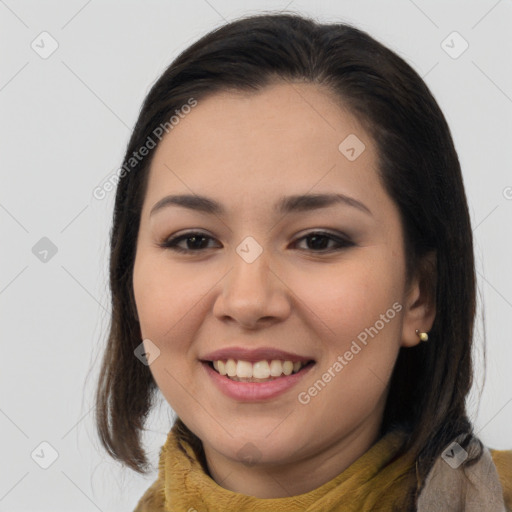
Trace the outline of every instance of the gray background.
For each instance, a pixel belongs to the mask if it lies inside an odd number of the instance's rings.
[[[354,23],[397,52],[424,77],[448,119],[462,166],[474,229],[480,306],[477,327],[477,380],[468,406],[480,438],[491,447],[512,449],[512,351],[510,319],[512,315],[511,229],[512,205],[511,141],[512,129],[512,4],[511,0],[453,1],[254,1],[214,0],[122,2],[91,0],[55,2],[0,0],[0,43],[2,50],[0,85],[1,172],[0,207],[1,234],[0,305],[2,342],[0,419],[2,463],[0,469],[0,511],[131,511],[147,487],[155,480],[159,449],[165,439],[173,414],[163,399],[149,420],[146,442],[155,470],[147,479],[121,467],[100,450],[92,422],[93,393],[108,326],[109,302],[107,283],[108,236],[114,193],[99,201],[91,193],[118,169],[131,131],[143,100],[153,82],[178,53],[212,28],[248,12],[287,10],[309,14],[323,21],[339,20]],[[487,380],[478,406],[483,371],[482,338],[487,337]],[[59,47],[45,59],[40,54],[51,50],[52,37]],[[59,455],[47,469],[39,467],[52,461],[52,449]]]

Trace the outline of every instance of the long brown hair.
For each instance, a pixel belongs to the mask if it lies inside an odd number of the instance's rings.
[[[435,252],[435,268],[425,267],[423,271],[438,311],[427,343],[401,349],[392,375],[381,434],[397,427],[411,433],[403,451],[412,452],[419,462],[419,474],[424,478],[433,461],[453,438],[462,433],[472,434],[472,426],[467,416],[465,400],[472,384],[472,345],[475,308],[475,278],[472,232],[460,166],[448,125],[438,105],[423,80],[403,59],[361,30],[343,23],[322,24],[295,14],[265,14],[241,18],[208,33],[178,56],[155,83],[145,99],[128,145],[123,163],[127,169],[131,157],[173,113],[192,98],[199,102],[207,96],[225,90],[257,91],[276,81],[303,81],[327,87],[358,119],[376,142],[380,177],[387,192],[399,208],[405,240],[407,278],[420,268],[427,253]],[[132,277],[140,216],[153,151],[121,178],[117,188],[111,233],[110,278],[112,309],[110,329],[97,390],[96,423],[101,442],[112,456],[136,471],[144,473],[148,464],[140,437],[157,388],[149,369],[134,356],[134,349],[142,342],[133,295]],[[201,442],[178,420],[180,436],[197,445]]]

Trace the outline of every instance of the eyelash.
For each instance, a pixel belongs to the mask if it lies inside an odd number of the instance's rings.
[[[313,231],[296,240],[294,244],[300,241],[314,236],[323,238],[327,238],[337,243],[339,247],[334,249],[310,250],[312,253],[323,254],[330,253],[339,251],[345,248],[351,247],[355,245],[352,241],[339,237],[327,232],[321,231]],[[160,247],[172,250],[179,253],[184,253],[188,254],[193,253],[199,253],[204,251],[204,249],[193,250],[180,248],[177,244],[183,240],[186,240],[195,236],[199,236],[199,238],[209,239],[213,240],[213,238],[201,232],[189,232],[184,234],[169,238],[162,243],[159,244]]]

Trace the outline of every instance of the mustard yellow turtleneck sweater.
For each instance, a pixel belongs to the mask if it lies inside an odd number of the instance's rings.
[[[411,490],[416,488],[417,481],[415,463],[406,455],[390,462],[404,441],[404,435],[397,431],[386,434],[358,459],[332,480],[309,492],[295,496],[272,499],[263,499],[245,495],[228,490],[218,485],[203,469],[197,455],[189,444],[178,440],[172,428],[160,453],[158,480],[145,492],[133,512],[300,512],[362,512],[373,511],[378,512],[405,511],[403,500]],[[512,511],[512,450],[506,451],[489,450],[500,478],[495,478],[492,500],[504,501],[506,507],[489,508],[484,510]],[[444,505],[442,509],[434,508],[425,512],[448,512]],[[483,485],[482,492],[489,492],[490,485]],[[448,510],[474,510],[467,508],[451,508]],[[491,495],[483,499],[484,504],[491,500]],[[503,496],[496,496],[496,489],[503,492]],[[440,469],[448,465],[443,461]]]

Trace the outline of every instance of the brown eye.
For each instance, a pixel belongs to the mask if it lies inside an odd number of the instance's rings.
[[[335,252],[342,249],[356,245],[346,237],[337,236],[327,232],[318,231],[312,232],[302,237],[296,241],[294,245],[303,240],[306,240],[306,248],[301,250],[317,253],[326,253]],[[202,252],[206,249],[213,248],[208,246],[209,241],[216,240],[202,232],[190,232],[166,239],[160,246],[180,253],[198,253]]]
[[[200,252],[208,246],[207,240],[213,240],[213,238],[200,232],[190,232],[178,236],[167,239],[161,246],[179,252],[185,253]],[[179,245],[183,240],[185,243],[185,247]]]
[[[327,232],[312,232],[297,240],[296,243],[302,240],[306,240],[307,250],[311,250],[314,252],[330,252],[356,245],[347,238],[339,237]],[[334,247],[328,247],[329,243],[334,243]]]

